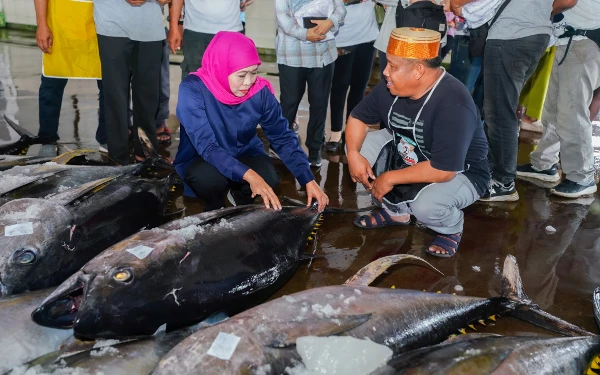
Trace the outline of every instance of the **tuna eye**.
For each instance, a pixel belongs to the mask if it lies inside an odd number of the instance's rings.
[[[113,275],[113,279],[116,281],[123,282],[127,282],[131,280],[133,276],[132,272],[131,271],[127,269],[122,269],[124,270],[119,270]]]
[[[15,263],[22,264],[34,264],[37,258],[36,255],[33,251],[29,250],[25,250],[21,249],[16,251],[13,256],[13,260]]]

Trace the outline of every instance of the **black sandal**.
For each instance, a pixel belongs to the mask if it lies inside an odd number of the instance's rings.
[[[354,225],[358,227],[363,229],[367,229],[380,228],[388,226],[405,226],[410,224],[410,219],[405,222],[399,222],[392,219],[388,212],[384,209],[379,211],[372,214],[359,216],[353,222]],[[376,223],[373,224],[371,218],[374,218]],[[364,219],[364,224],[361,223]]]
[[[444,258],[448,258],[454,256],[458,250],[462,235],[462,231],[458,233],[445,235],[443,234],[437,234],[426,250],[426,253],[433,256]],[[446,251],[446,253],[438,253],[435,251],[431,250],[431,246],[436,246]]]

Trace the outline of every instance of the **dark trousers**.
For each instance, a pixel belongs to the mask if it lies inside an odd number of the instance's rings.
[[[452,45],[452,50],[450,67],[448,72],[464,84],[470,92],[472,92],[478,77],[481,71],[482,62],[483,58],[481,56],[477,57],[473,57],[469,55],[469,46],[470,36],[455,36]]]
[[[184,29],[182,47],[184,55],[184,59],[181,64],[182,76],[182,80],[190,73],[197,71],[201,66],[203,55],[210,42],[211,42],[215,34],[210,34],[197,32],[190,30]]]
[[[549,35],[535,35],[511,40],[488,40],[485,47],[483,67],[484,113],[485,127],[490,147],[490,164],[493,179],[506,185],[512,183],[516,176],[516,169],[518,146],[518,137],[519,127],[516,112],[520,93],[525,83],[534,72],[541,57],[548,45]]]
[[[309,155],[320,152],[321,148],[325,141],[324,136],[325,127],[328,105],[328,100],[331,88],[334,68],[334,63],[320,68],[308,68],[292,67],[282,64],[278,64],[281,91],[280,100],[283,116],[287,119],[289,124],[292,124],[295,119],[302,98],[308,84],[309,117],[306,141],[305,143],[309,151]]]
[[[377,50],[379,62],[381,78],[381,80],[385,80],[383,73],[387,64],[387,61],[386,52],[381,51]]]
[[[39,91],[39,126],[38,135],[42,140],[43,143],[51,143],[59,140],[58,131],[59,121],[64,91],[68,79],[46,77],[42,75]],[[97,83],[99,91],[99,111],[98,126],[96,134],[97,143],[106,144],[106,135],[104,111],[104,98],[102,81],[98,79]]]
[[[134,144],[137,155],[141,156],[141,145],[137,133],[139,127],[144,131],[155,149],[158,149],[156,134],[155,116],[158,108],[160,87],[160,74],[163,51],[163,41],[149,42],[133,41],[127,38],[98,35],[98,41],[102,70],[105,99],[105,110],[108,146],[109,156],[119,164],[126,166],[129,162],[128,133],[128,97],[131,84],[133,107],[133,126]]]
[[[343,47],[353,52],[338,56],[335,64],[330,96],[331,118],[331,131],[341,131],[345,122],[355,106],[363,99],[366,88],[370,78],[375,50],[373,47],[373,42],[369,42],[350,47]],[[346,116],[344,116],[344,106],[346,103]],[[348,94],[348,87],[350,90]]]
[[[232,189],[235,200],[237,205],[252,204],[255,199],[251,197],[252,192],[248,183],[244,182],[235,182],[228,179],[224,176],[213,166],[201,158],[198,158],[190,164],[185,173],[184,182],[192,189],[196,196],[205,201],[205,210],[208,211],[221,208],[225,206],[224,195],[228,188]],[[243,156],[238,160],[247,166],[261,176],[270,187],[274,188],[280,183],[280,179],[274,166],[270,158],[265,155],[258,155],[254,156]]]

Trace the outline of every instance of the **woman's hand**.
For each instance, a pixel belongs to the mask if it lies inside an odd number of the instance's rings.
[[[266,208],[273,208],[277,210],[281,210],[282,206],[278,198],[271,187],[267,184],[263,178],[250,168],[244,175],[243,178],[245,181],[249,183],[252,193],[252,198],[255,198],[258,194],[262,197]]]
[[[313,199],[316,199],[318,203],[318,210],[322,212],[329,203],[329,198],[322,190],[315,180],[313,180],[306,184],[307,200],[307,208],[311,204]]]

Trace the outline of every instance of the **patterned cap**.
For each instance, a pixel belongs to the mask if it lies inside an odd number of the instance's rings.
[[[387,53],[401,58],[416,59],[422,60],[435,58],[439,55],[441,35],[439,32],[427,29],[410,27],[395,28],[391,34],[387,50]]]

